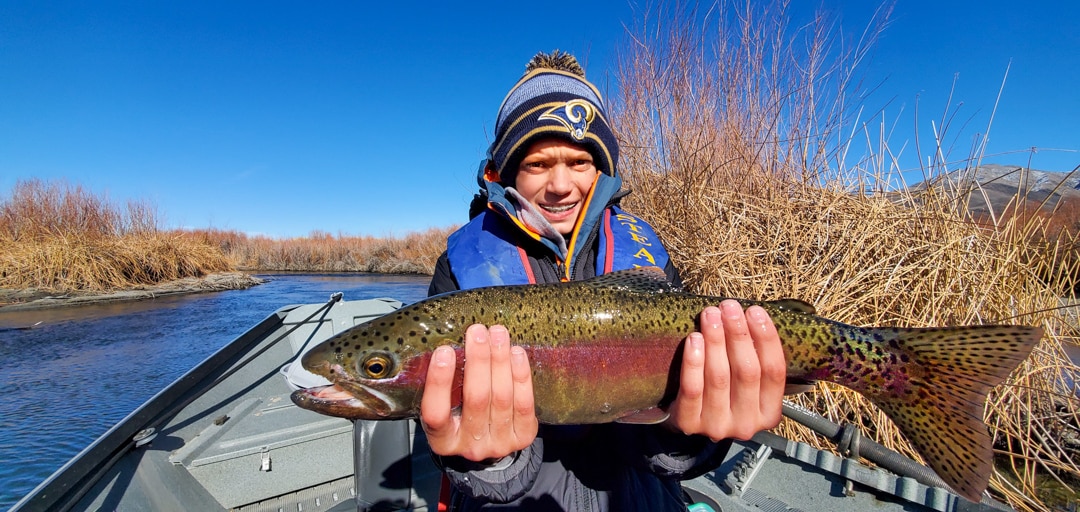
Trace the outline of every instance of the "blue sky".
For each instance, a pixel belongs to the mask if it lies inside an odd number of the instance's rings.
[[[575,3],[571,11],[549,3],[477,2],[451,6],[409,2],[369,4],[365,2],[0,2],[0,195],[6,196],[20,178],[66,179],[120,202],[135,199],[155,204],[166,227],[212,227],[280,237],[301,236],[315,229],[337,234],[388,236],[464,222],[475,185],[474,172],[488,145],[498,105],[533,53],[557,48],[575,53],[602,91],[617,87],[613,74],[620,47],[627,45],[626,28],[639,24],[645,4],[616,1]],[[958,157],[967,155],[972,140],[984,134],[1007,68],[1009,74],[992,124],[985,163],[1030,164],[1042,170],[1069,171],[1080,164],[1080,31],[1080,8],[1073,2],[933,1],[899,0],[888,26],[862,70],[868,83],[880,84],[866,100],[867,112],[879,111],[896,127],[888,143],[914,166],[915,110],[923,138],[945,110],[960,107],[950,131]],[[871,1],[794,2],[792,25],[797,26],[819,5],[853,38],[866,25],[876,6]]]

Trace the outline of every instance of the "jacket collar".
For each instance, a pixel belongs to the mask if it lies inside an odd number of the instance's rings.
[[[572,233],[564,238],[552,229],[545,229],[543,225],[531,227],[530,224],[541,224],[530,215],[539,216],[539,212],[532,211],[529,204],[522,205],[521,196],[514,191],[508,191],[502,184],[485,179],[486,160],[480,166],[477,179],[481,188],[486,190],[489,209],[496,212],[510,220],[522,233],[546,247],[557,257],[563,268],[565,278],[569,279],[573,264],[586,248],[588,237],[597,227],[607,206],[625,194],[620,192],[622,181],[618,174],[610,175],[600,172],[589,194],[586,198],[582,213]],[[540,219],[546,224],[541,215]]]

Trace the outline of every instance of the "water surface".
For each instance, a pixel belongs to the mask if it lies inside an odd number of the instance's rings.
[[[269,282],[249,289],[170,297],[142,301],[5,313],[0,310],[0,381],[4,391],[0,396],[0,510],[5,510],[108,429],[176,378],[278,309],[289,304],[325,303],[334,292],[343,292],[345,301],[389,297],[409,303],[425,298],[429,277],[369,274],[260,274]],[[40,323],[36,328],[26,330],[12,329]]]

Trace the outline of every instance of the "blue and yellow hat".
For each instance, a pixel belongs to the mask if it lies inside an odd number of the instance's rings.
[[[592,155],[599,171],[615,177],[618,158],[618,144],[608,122],[602,98],[596,87],[586,80],[584,71],[573,56],[556,50],[550,54],[539,53],[526,65],[526,73],[511,89],[500,107],[495,128],[495,139],[488,152],[489,163],[483,177],[487,181],[511,185],[526,151],[534,141],[545,138],[557,137],[586,148]]]

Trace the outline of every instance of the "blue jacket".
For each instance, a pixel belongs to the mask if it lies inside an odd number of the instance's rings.
[[[533,268],[543,259],[532,258],[521,242],[516,241],[522,237],[513,233],[517,227],[501,218],[499,213],[486,210],[449,237],[447,245],[447,259],[458,289],[466,289],[486,286],[537,283],[536,274],[541,270]],[[575,272],[573,262],[569,264],[570,275],[566,276],[565,265],[557,255],[549,261],[562,280],[573,280],[641,266],[670,267],[670,258],[655,232],[646,222],[622,210],[617,206],[611,206],[600,212],[601,220],[594,230],[596,249],[585,248],[577,253],[580,262],[589,259],[587,267],[592,272]]]

